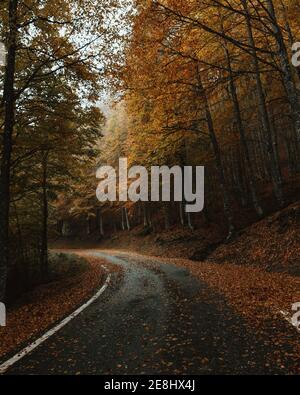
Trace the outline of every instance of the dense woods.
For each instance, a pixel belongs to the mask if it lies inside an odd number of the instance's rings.
[[[7,280],[20,282],[21,289],[29,285],[30,268],[34,265],[39,267],[43,276],[47,276],[48,237],[76,236],[80,230],[88,235],[95,233],[101,237],[139,225],[147,232],[157,232],[177,224],[193,230],[212,221],[226,224],[228,238],[232,238],[240,225],[237,214],[250,211],[256,219],[263,216],[270,202],[276,207],[283,207],[299,193],[300,117],[300,69],[291,65],[292,46],[299,38],[300,1],[296,0],[187,0],[139,0],[125,2],[82,0],[50,2],[12,0],[0,2],[0,32],[7,49],[7,67],[0,70],[1,96],[0,122],[1,132],[0,219],[0,300],[4,299]],[[107,163],[117,168],[119,157],[128,157],[129,166],[176,165],[205,165],[206,206],[203,213],[188,215],[182,202],[100,204],[96,199],[96,168]],[[105,120],[98,103],[107,88],[115,103]]]
[[[299,69],[292,65],[292,47],[299,34],[298,18],[300,9],[298,1],[175,1],[136,1],[133,9],[137,11],[131,17],[132,35],[125,49],[126,61],[119,75],[119,82],[116,86],[117,92],[123,92],[121,102],[109,116],[105,135],[100,144],[101,164],[110,163],[117,168],[119,156],[129,157],[130,165],[206,165],[206,204],[204,213],[193,215],[185,213],[184,204],[172,203],[139,203],[102,207],[105,217],[105,226],[110,233],[114,228],[129,229],[131,225],[144,225],[146,232],[157,231],[175,224],[180,224],[191,229],[211,221],[227,223],[228,237],[232,236],[240,225],[239,220],[244,209],[253,212],[253,218],[259,218],[269,209],[270,197],[273,207],[281,207],[296,197],[299,167],[299,87]]]
[[[100,2],[96,8],[94,1],[53,2],[49,1],[1,1],[0,16],[0,33],[7,51],[7,68],[0,68],[1,111],[0,116],[1,139],[0,223],[0,300],[4,299],[7,277],[12,283],[13,292],[26,289],[30,284],[30,272],[32,267],[40,267],[42,277],[46,278],[48,259],[48,229],[55,219],[55,203],[59,195],[69,190],[80,178],[97,153],[96,142],[101,134],[102,114],[97,103],[102,87],[105,61],[104,57],[105,49],[109,51],[116,38],[114,30],[118,24],[118,17],[115,18],[115,25],[107,23],[116,6],[113,1]],[[111,60],[115,55],[111,52]]]

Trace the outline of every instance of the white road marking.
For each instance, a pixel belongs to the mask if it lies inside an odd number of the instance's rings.
[[[300,329],[294,325],[291,318],[290,317],[289,313],[284,311],[280,311],[280,313],[284,316],[285,320],[291,324],[296,330],[299,334],[300,333]]]
[[[21,351],[7,361],[0,365],[0,374],[4,373],[13,365],[24,357],[30,353],[39,346],[65,326],[73,319],[76,317],[99,298],[106,290],[111,280],[111,276],[109,273],[104,284],[100,290],[87,302],[66,318],[53,328],[47,332],[41,337],[26,347]],[[107,273],[108,271],[104,265],[103,267]]]

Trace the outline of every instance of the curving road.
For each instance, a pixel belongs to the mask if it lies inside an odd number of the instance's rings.
[[[251,333],[240,317],[236,316],[221,296],[216,294],[203,283],[191,276],[186,270],[170,265],[162,264],[156,260],[139,258],[123,253],[112,255],[88,250],[88,254],[106,259],[124,268],[124,276],[120,279],[116,274],[112,274],[111,284],[101,297],[67,325],[38,348],[11,367],[7,374],[190,374],[230,374],[277,373],[264,361],[265,355],[271,351]]]

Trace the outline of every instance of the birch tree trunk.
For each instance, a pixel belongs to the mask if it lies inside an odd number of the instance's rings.
[[[124,207],[124,212],[126,227],[129,232],[131,229],[130,222],[129,220],[128,211],[126,207]]]
[[[191,214],[192,213],[186,213],[187,222],[188,228],[192,231],[194,231],[194,227],[192,223]]]
[[[105,236],[104,230],[103,221],[102,209],[100,208],[98,208],[97,213],[98,227],[100,235],[103,237]]]

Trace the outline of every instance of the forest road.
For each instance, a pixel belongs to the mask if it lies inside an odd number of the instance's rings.
[[[100,298],[58,332],[31,353],[12,366],[6,374],[150,374],[254,374],[279,373],[275,368],[266,363],[265,358],[272,351],[250,331],[246,324],[227,304],[223,297],[195,278],[186,270],[176,266],[164,264],[153,258],[146,259],[122,252],[104,252],[90,250],[85,253],[122,266],[124,273],[121,277],[112,273],[110,285]]]

